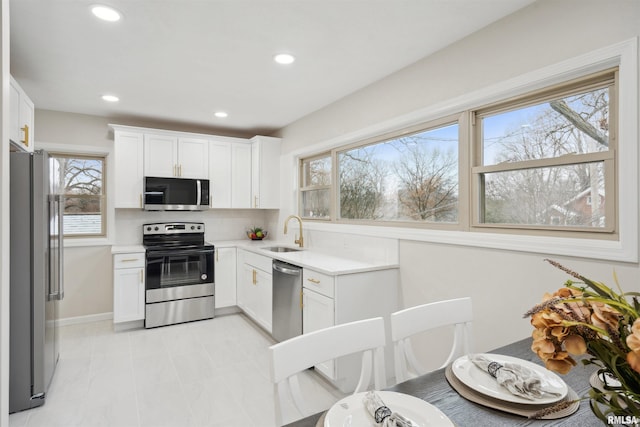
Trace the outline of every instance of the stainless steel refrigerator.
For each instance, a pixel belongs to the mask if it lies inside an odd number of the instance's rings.
[[[63,198],[56,194],[56,166],[46,152],[38,151],[33,153],[15,152],[10,153],[10,339],[9,408],[11,413],[43,405],[48,388],[52,380],[59,354],[58,333],[57,326],[60,301],[63,297],[63,231],[62,224]]]

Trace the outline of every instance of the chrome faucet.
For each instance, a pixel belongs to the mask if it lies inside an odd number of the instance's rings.
[[[299,216],[295,215],[291,215],[285,220],[284,227],[284,234],[287,234],[287,225],[289,221],[289,220],[293,218],[298,220],[299,224],[299,231],[300,235],[299,239],[294,240],[294,243],[298,244],[302,249],[303,245],[303,235],[302,220]]]

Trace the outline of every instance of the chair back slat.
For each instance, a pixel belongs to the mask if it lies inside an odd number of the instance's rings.
[[[300,416],[306,416],[310,415],[307,404],[300,389],[296,374],[327,361],[351,354],[362,353],[362,366],[360,378],[355,392],[364,391],[370,384],[373,373],[374,385],[377,390],[386,387],[386,381],[384,369],[384,348],[386,341],[384,322],[383,318],[379,317],[334,326],[298,336],[274,345],[269,348],[271,378],[274,384],[274,400],[276,424],[283,425],[285,402],[291,401]]]
[[[473,320],[472,301],[469,297],[461,298],[436,302],[409,308],[391,314],[391,336],[394,347],[396,381],[400,382],[408,379],[413,376],[425,374],[427,371],[416,357],[411,345],[410,338],[418,333],[450,325],[454,325],[453,342],[452,347],[442,367],[446,366],[458,357],[471,352],[471,325]]]

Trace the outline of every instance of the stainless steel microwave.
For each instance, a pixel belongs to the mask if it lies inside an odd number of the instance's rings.
[[[209,209],[209,179],[203,179],[169,178],[161,177],[145,177],[144,200],[144,209],[151,211],[183,211],[188,210],[193,211]]]

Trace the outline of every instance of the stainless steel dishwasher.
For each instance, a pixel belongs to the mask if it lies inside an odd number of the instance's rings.
[[[273,270],[272,327],[272,336],[279,342],[283,341],[302,334],[302,268],[291,264],[276,260],[273,260],[272,266]]]

